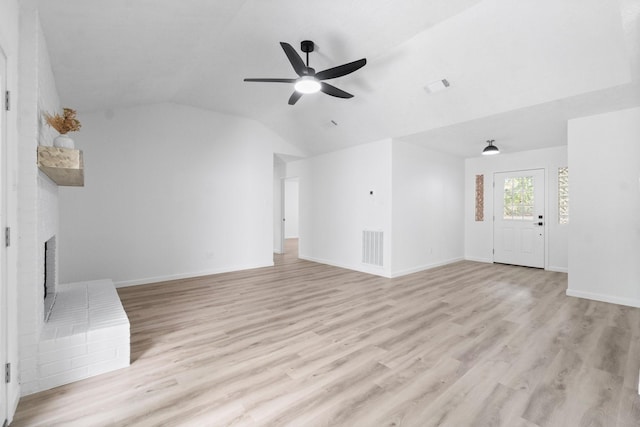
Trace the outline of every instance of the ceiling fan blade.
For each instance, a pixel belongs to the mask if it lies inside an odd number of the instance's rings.
[[[245,78],[244,81],[247,82],[270,82],[289,83],[295,83],[297,79],[291,79],[271,78]]]
[[[296,73],[300,76],[307,75],[307,68],[304,62],[291,45],[285,42],[279,42],[288,58]]]
[[[351,98],[354,96],[353,95],[327,83],[323,82],[321,82],[321,88],[320,90],[324,93],[335,97],[344,98]]]
[[[346,75],[353,72],[366,65],[366,58],[364,58],[359,60],[339,66],[324,70],[320,72],[316,73],[315,77],[320,80],[332,79]]]
[[[303,93],[296,91],[295,90],[289,99],[288,103],[290,104],[288,105],[293,105],[302,97]]]

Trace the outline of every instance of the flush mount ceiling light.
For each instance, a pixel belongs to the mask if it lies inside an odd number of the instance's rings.
[[[482,154],[483,155],[495,155],[500,153],[500,152],[497,146],[493,145],[493,144],[495,140],[487,140],[488,146],[483,149]]]
[[[297,81],[294,86],[295,90],[303,94],[311,94],[320,91],[321,87],[319,80],[312,76],[301,76]]]

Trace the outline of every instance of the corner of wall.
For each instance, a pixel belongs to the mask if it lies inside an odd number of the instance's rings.
[[[570,120],[568,126],[571,220],[569,232],[569,263],[572,269],[569,275],[567,295],[638,307],[640,302],[640,270],[637,265],[640,252],[640,228],[637,223],[640,204],[640,108],[636,107]],[[606,141],[608,150],[601,150],[602,141]]]

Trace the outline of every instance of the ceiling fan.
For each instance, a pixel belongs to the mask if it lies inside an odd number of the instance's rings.
[[[352,98],[353,95],[323,81],[343,76],[351,73],[366,65],[366,58],[321,71],[316,73],[314,69],[309,66],[309,53],[314,51],[314,42],[309,40],[301,41],[301,50],[306,53],[306,65],[305,63],[290,44],[281,41],[280,44],[293,67],[294,71],[298,74],[299,78],[245,78],[244,82],[262,82],[295,83],[295,90],[289,99],[288,104],[293,105],[301,98],[303,94],[308,94],[320,91],[329,95],[340,98]]]

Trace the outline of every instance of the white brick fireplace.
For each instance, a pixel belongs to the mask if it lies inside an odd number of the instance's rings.
[[[51,145],[55,132],[45,125],[42,119],[44,112],[60,111],[60,106],[44,37],[39,22],[35,2],[28,0],[21,3],[20,18],[20,50],[19,71],[20,113],[18,155],[18,176],[13,178],[14,186],[19,186],[18,197],[18,303],[19,379],[22,396],[129,365],[129,322],[111,280],[104,280],[73,284],[59,284],[59,253],[64,250],[64,239],[59,234],[59,207],[58,186],[37,168],[37,145]]]
[[[36,223],[35,232],[21,243],[24,264],[32,269],[21,269],[22,287],[20,297],[20,378],[22,395],[44,390],[130,365],[130,328],[128,319],[111,280],[101,280],[70,284],[58,284],[58,252],[60,248],[58,236],[58,186],[41,172],[36,170],[37,205],[33,217]]]
[[[32,238],[21,243],[25,264],[33,267],[31,271],[22,270],[23,285],[32,284],[21,289],[20,329],[20,378],[22,395],[44,390],[130,365],[130,328],[128,319],[111,280],[102,280],[71,284],[58,284],[58,252],[60,248],[58,236],[58,186],[41,172],[37,171],[37,205],[35,211],[36,231]]]

